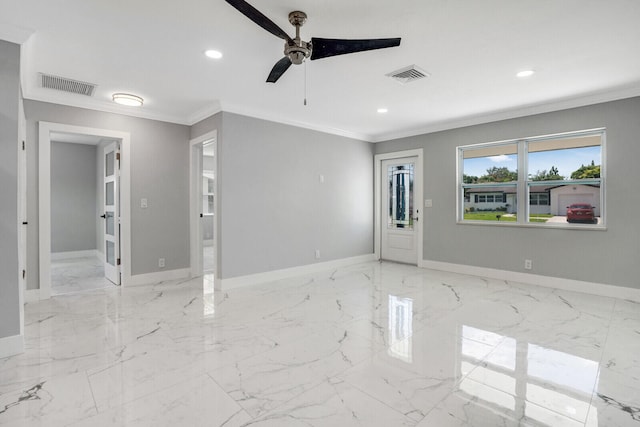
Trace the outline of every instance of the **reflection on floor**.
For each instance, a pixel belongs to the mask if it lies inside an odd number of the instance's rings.
[[[96,257],[88,256],[86,257],[81,257],[62,259],[51,259],[51,279],[52,295],[57,295],[111,287],[116,286],[104,277],[104,267],[102,261]]]
[[[387,263],[374,262],[312,275],[224,291],[213,291],[212,276],[129,288],[113,288],[60,296],[25,306],[26,353],[0,360],[0,425],[140,426],[470,426],[640,426],[640,303]]]
[[[211,244],[203,246],[203,272],[214,272],[214,246]]]

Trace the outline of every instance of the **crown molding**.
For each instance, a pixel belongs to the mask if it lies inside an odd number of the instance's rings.
[[[544,102],[477,115],[430,124],[422,127],[381,134],[372,138],[371,142],[382,142],[448,130],[528,116],[564,110],[640,96],[640,81],[638,83],[611,90],[597,92],[579,96],[560,99],[554,101]]]

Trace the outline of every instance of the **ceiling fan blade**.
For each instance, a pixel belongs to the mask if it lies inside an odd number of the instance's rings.
[[[287,33],[276,24],[255,8],[244,0],[225,0],[231,5],[247,17],[264,29],[278,37],[287,41],[288,43],[293,44],[293,41]]]
[[[277,81],[292,64],[291,60],[286,56],[285,56],[275,64],[270,73],[267,79],[267,82],[274,83]]]
[[[355,39],[349,40],[339,39],[311,38],[312,48],[311,60],[320,59],[333,56],[371,50],[393,47],[399,46],[402,38],[368,39]]]

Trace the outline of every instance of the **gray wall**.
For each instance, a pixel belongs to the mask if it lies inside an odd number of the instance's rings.
[[[37,149],[38,141],[37,122],[43,121],[127,132],[131,135],[131,229],[132,260],[131,271],[133,275],[162,271],[158,266],[158,257],[166,258],[166,270],[189,268],[189,181],[188,177],[189,165],[188,155],[189,127],[181,125],[35,101],[25,100],[25,110],[27,119],[28,215],[30,226],[28,236],[28,263],[29,279],[27,285],[29,289],[38,288],[38,193],[37,182],[38,176]],[[148,209],[140,209],[140,198],[148,198]]]
[[[97,148],[93,145],[57,142],[51,143],[51,252],[59,252],[89,250],[96,249],[97,245],[96,232],[97,225],[95,220],[98,216],[96,186],[97,188]]]
[[[20,319],[18,268],[18,172],[18,126],[19,104],[19,79],[20,45],[14,44],[0,40],[0,198],[0,338],[19,335],[21,330]]]
[[[372,144],[328,134],[228,113],[223,113],[195,126],[192,138],[218,128],[218,185],[219,273],[222,279],[373,253],[373,179]],[[320,249],[321,259],[315,259],[315,249]],[[325,179],[324,184],[318,179],[321,173]]]
[[[533,260],[533,274],[639,288],[640,230],[637,219],[640,208],[637,185],[640,181],[640,168],[637,163],[640,158],[640,97],[624,100],[468,127],[385,142],[376,144],[376,154],[415,148],[424,148],[424,186],[426,199],[433,199],[433,208],[424,209],[424,259],[520,272],[524,272],[524,258]],[[456,146],[594,128],[607,127],[606,156],[607,167],[606,188],[606,205],[607,231],[595,231],[504,227],[456,224]]]

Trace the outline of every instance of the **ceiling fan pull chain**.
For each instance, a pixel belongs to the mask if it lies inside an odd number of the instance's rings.
[[[307,104],[307,62],[305,59],[304,64],[304,106],[308,105]]]

